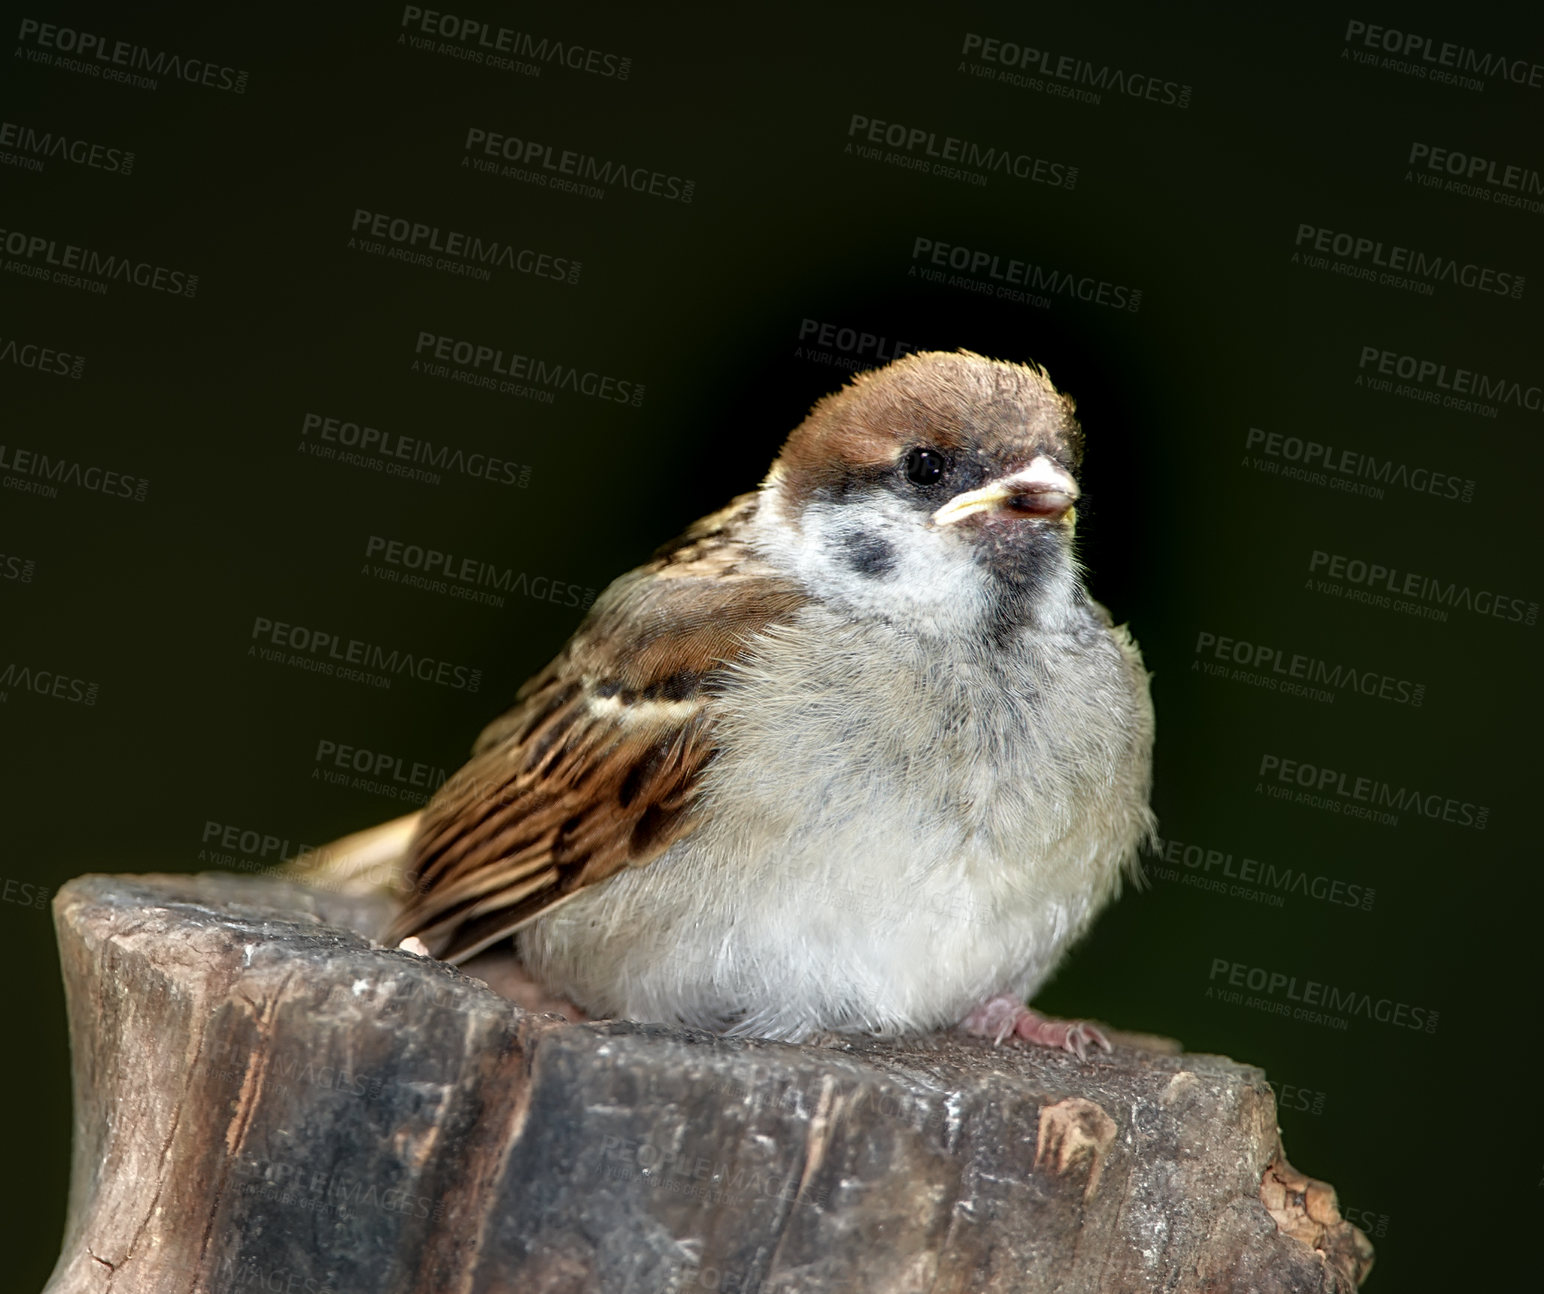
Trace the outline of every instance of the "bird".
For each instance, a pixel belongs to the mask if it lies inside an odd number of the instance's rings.
[[[859,375],[819,401],[788,437],[760,486],[699,521],[604,591],[558,655],[478,737],[468,764],[373,848],[403,851],[410,886],[388,941],[456,964],[512,937],[527,974],[591,1016],[651,1021],[790,1042],[854,1034],[889,1037],[953,1029],[1086,1055],[1111,1043],[1097,1025],[1042,1016],[1027,1003],[1121,887],[1156,828],[1150,804],[1155,717],[1138,644],[1087,591],[1074,543],[1084,438],[1071,397],[1057,390],[1043,367],[961,351],[918,351]]]

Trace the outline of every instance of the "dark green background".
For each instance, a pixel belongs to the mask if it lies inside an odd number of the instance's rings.
[[[804,318],[924,345],[1039,360],[1078,401],[1089,444],[1080,530],[1093,593],[1132,626],[1157,677],[1157,807],[1165,836],[1377,888],[1371,912],[1290,896],[1280,909],[1159,880],[1108,911],[1039,1003],[1252,1061],[1308,1094],[1282,1104],[1287,1151],[1378,1238],[1373,1289],[1441,1289],[1531,1269],[1544,1151],[1531,1064],[1537,1016],[1537,629],[1455,611],[1444,625],[1309,592],[1307,554],[1321,548],[1536,600],[1540,414],[1511,408],[1488,420],[1357,389],[1357,356],[1368,343],[1537,383],[1544,377],[1536,301],[1544,216],[1420,188],[1404,177],[1413,140],[1543,169],[1541,91],[1493,80],[1478,94],[1349,63],[1342,37],[1350,17],[1544,62],[1540,20],[1495,20],[1467,6],[1404,14],[1293,7],[1262,16],[1125,6],[792,10],[666,16],[597,5],[548,13],[471,0],[445,9],[631,57],[626,82],[550,67],[531,79],[399,46],[399,7],[154,6],[103,13],[40,3],[6,10],[3,31],[31,16],[249,70],[244,96],[168,81],[146,92],[4,56],[0,117],[135,151],[129,178],[50,160],[41,174],[0,165],[0,225],[198,272],[194,301],[116,284],[105,297],[0,273],[0,332],[88,357],[79,382],[0,364],[0,441],[150,478],[143,505],[64,487],[55,501],[0,488],[0,551],[36,561],[32,582],[0,581],[0,667],[13,660],[100,683],[94,708],[11,690],[0,707],[7,879],[52,890],[81,872],[197,870],[208,821],[316,843],[412,807],[312,779],[318,740],[335,740],[454,770],[476,731],[574,629],[579,612],[515,595],[498,611],[362,576],[366,537],[387,536],[598,589],[692,519],[757,483],[785,433],[843,373],[796,354]],[[52,931],[43,911],[0,903],[12,987],[5,1000],[8,1284],[36,1289],[56,1255],[67,1182],[68,1058]],[[548,406],[409,373],[419,329],[487,342],[647,384],[640,409],[564,395]],[[345,247],[359,207],[583,260],[577,287],[501,273],[489,285],[368,257]],[[690,206],[616,190],[598,202],[473,173],[457,165],[471,124],[695,179]],[[483,668],[477,695],[399,678],[386,693],[257,661],[245,653],[258,614]],[[1256,766],[1266,751],[1490,806],[1483,833],[1403,814],[1397,828],[1366,824],[1255,794]],[[296,453],[307,410],[531,465],[525,490],[457,478],[429,488]],[[1427,298],[1289,264],[1304,221],[1528,275],[1521,301],[1441,285]],[[981,189],[844,155],[853,112],[1077,164],[1072,192],[997,176]],[[1475,480],[1468,506],[1393,489],[1377,502],[1243,468],[1247,428],[1285,431]],[[1419,710],[1349,694],[1320,705],[1193,672],[1201,629],[1427,683]],[[1095,107],[975,79],[958,70],[966,30],[1192,85],[1184,111],[1109,95]],[[1135,314],[1059,298],[1043,311],[908,277],[915,237],[978,247],[1142,289]],[[1213,958],[1279,970],[1440,1011],[1433,1036],[1358,1018],[1342,1033],[1206,998]]]

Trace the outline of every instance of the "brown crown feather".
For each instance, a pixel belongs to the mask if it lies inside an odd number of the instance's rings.
[[[994,360],[964,351],[912,353],[878,370],[859,374],[840,390],[821,399],[789,437],[773,469],[795,508],[812,497],[839,490],[852,476],[891,470],[901,450],[916,444],[954,453],[966,448],[988,448],[1005,460],[1028,459],[1044,451],[1075,475],[1082,458],[1083,439],[1072,398],[1056,390],[1045,371],[1037,366]]]

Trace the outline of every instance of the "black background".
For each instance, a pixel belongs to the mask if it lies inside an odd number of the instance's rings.
[[[16,272],[39,258],[0,254],[0,337],[86,357],[78,379],[0,362],[0,443],[149,480],[142,503],[62,483],[54,497],[1,488],[0,597],[0,782],[6,831],[6,1103],[12,1122],[6,1264],[20,1289],[40,1286],[55,1256],[67,1187],[68,1052],[50,921],[28,898],[83,872],[263,868],[273,850],[222,856],[209,823],[299,846],[410,810],[413,801],[321,780],[323,740],[453,772],[477,731],[579,623],[579,607],[512,592],[494,608],[372,577],[371,535],[453,552],[591,595],[688,522],[757,482],[789,428],[847,373],[800,334],[809,320],[909,344],[1039,360],[1077,400],[1089,443],[1079,533],[1093,593],[1133,628],[1156,679],[1158,811],[1164,838],[1373,890],[1368,909],[1243,882],[1214,893],[1179,861],[1109,910],[1038,1003],[1263,1065],[1278,1087],[1286,1147],[1297,1167],[1329,1181],[1379,1248],[1372,1289],[1434,1289],[1528,1269],[1544,1152],[1529,1063],[1537,1017],[1536,626],[1456,608],[1429,619],[1316,591],[1309,555],[1341,554],[1520,599],[1536,615],[1540,411],[1510,403],[1487,417],[1358,386],[1365,345],[1535,384],[1544,380],[1536,301],[1544,209],[1423,186],[1407,161],[1416,142],[1540,169],[1543,90],[1491,75],[1477,91],[1354,61],[1353,19],[1532,62],[1544,61],[1542,24],[1454,6],[1420,14],[1292,6],[1263,15],[1138,6],[775,9],[670,16],[599,4],[523,12],[470,1],[448,11],[630,59],[625,80],[545,63],[536,77],[409,47],[400,6],[9,7],[0,119],[135,154],[130,175],[56,158],[0,164],[0,227],[199,275],[193,299],[117,281],[103,294]],[[411,372],[420,331],[467,339],[645,385],[638,407],[561,392],[548,404]],[[482,670],[477,692],[397,677],[385,691],[258,659],[248,651],[260,615]],[[693,180],[690,204],[612,187],[597,201],[462,166],[471,126]],[[487,283],[350,248],[360,209],[583,262],[575,285],[499,269]],[[1072,189],[992,173],[984,187],[866,159],[847,148],[853,113],[1078,167]],[[1520,298],[1438,281],[1428,295],[1292,263],[1303,223],[1527,276]],[[1186,108],[1105,92],[1095,105],[971,74],[961,48],[969,31],[1192,87]],[[1419,708],[1338,689],[1321,702],[1194,669],[1202,631],[1427,685]],[[1302,437],[1474,482],[1469,503],[1388,485],[1377,499],[1256,470],[1249,428]],[[246,71],[241,94],[162,77],[153,90],[29,60],[28,17]],[[911,275],[918,237],[1141,290],[1136,311],[1055,295],[1043,309]],[[307,412],[528,466],[524,488],[445,471],[429,485],[305,452]],[[1265,754],[1489,808],[1484,831],[1404,811],[1388,826],[1262,793]],[[1433,1033],[1352,1013],[1341,1030],[1219,998],[1221,959],[1436,1012]],[[91,705],[16,686],[20,668],[98,685]]]

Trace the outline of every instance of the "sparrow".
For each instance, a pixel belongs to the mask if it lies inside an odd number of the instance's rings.
[[[1083,436],[1072,403],[1039,367],[958,352],[911,353],[823,398],[788,438],[761,486],[700,521],[607,588],[559,654],[479,736],[470,761],[420,813],[392,825],[413,885],[389,939],[456,963],[513,936],[524,968],[544,989],[589,1013],[795,1042],[828,1033],[907,1034],[952,1027],[1085,1053],[1109,1041],[1091,1024],[1045,1018],[1025,1005],[1130,874],[1155,823],[1149,807],[1154,717],[1138,645],[1086,591],[1073,545]]]

